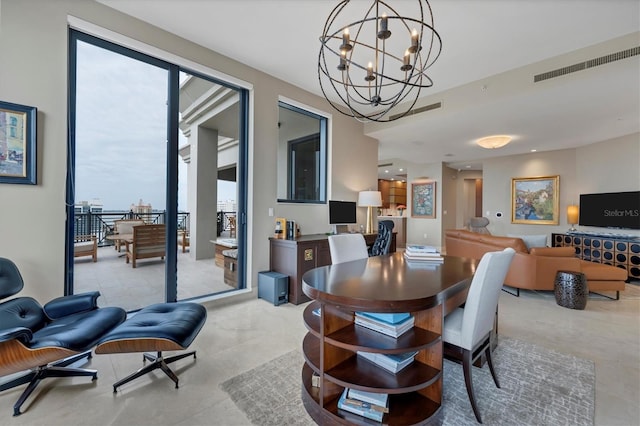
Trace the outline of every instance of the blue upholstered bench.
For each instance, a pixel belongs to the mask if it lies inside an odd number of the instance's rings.
[[[162,356],[162,351],[186,350],[196,337],[206,321],[207,311],[203,306],[196,303],[161,303],[148,306],[141,310],[111,331],[99,341],[95,350],[95,354],[103,354],[143,352],[143,362],[149,360],[149,364],[114,384],[113,389],[115,393],[118,387],[149,372],[159,368],[167,374],[175,383],[175,387],[178,388],[178,378],[172,370],[166,365],[192,355],[196,357],[195,351],[181,354],[166,358]],[[145,352],[157,352],[156,356]]]

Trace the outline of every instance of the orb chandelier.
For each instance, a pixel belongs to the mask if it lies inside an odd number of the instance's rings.
[[[386,122],[398,119],[408,114],[416,103],[422,89],[433,86],[433,80],[425,73],[440,55],[442,48],[441,38],[434,27],[432,11],[428,0],[401,1],[396,8],[381,0],[374,0],[364,13],[360,7],[362,2],[343,0],[332,11],[325,22],[318,61],[318,76],[321,89],[325,97],[336,110],[363,122],[373,121]],[[360,20],[352,21],[352,16],[363,16]],[[396,10],[403,7],[400,13]]]

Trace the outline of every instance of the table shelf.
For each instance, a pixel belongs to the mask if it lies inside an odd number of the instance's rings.
[[[363,260],[318,268],[305,273],[302,288],[305,294],[314,300],[303,312],[304,324],[308,331],[303,340],[302,350],[305,361],[302,371],[302,397],[306,410],[318,424],[336,424],[379,425],[379,423],[337,408],[337,402],[346,388],[389,394],[389,412],[384,415],[382,425],[426,425],[438,420],[441,415],[443,380],[442,366],[443,344],[441,336],[443,318],[450,302],[457,302],[467,289],[478,262],[469,259],[446,257],[442,267],[417,272],[406,267],[401,253],[368,258],[363,265]],[[355,324],[355,315],[357,311],[385,313],[412,313],[415,326],[397,339]],[[382,354],[395,354],[417,351],[413,362],[398,372],[393,373],[358,355],[358,351]],[[318,375],[317,388],[312,385],[312,375]],[[321,308],[320,316],[313,313],[316,308]]]

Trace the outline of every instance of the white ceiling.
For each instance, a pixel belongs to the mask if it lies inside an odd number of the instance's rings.
[[[365,133],[379,140],[379,163],[394,163],[391,174],[408,163],[445,162],[455,168],[480,169],[485,158],[575,147],[640,132],[640,55],[533,84],[533,76],[545,72],[640,45],[640,0],[430,0],[435,26],[442,38],[443,49],[440,58],[431,68],[432,88],[422,90],[418,106],[440,101],[442,108],[384,124],[370,123],[365,125]],[[338,1],[314,0],[101,0],[100,2],[321,96],[317,73],[319,39],[327,17]],[[513,135],[515,141],[501,150],[483,150],[472,142],[484,136],[497,133]],[[399,6],[419,0],[387,0],[390,4]],[[351,0],[366,9],[372,1]]]

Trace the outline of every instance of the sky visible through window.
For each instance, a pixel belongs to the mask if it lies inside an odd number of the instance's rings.
[[[158,210],[164,210],[166,205],[166,117],[168,82],[168,72],[149,64],[82,42],[78,42],[77,75],[75,201],[101,200],[105,210],[128,210],[132,204],[137,204],[140,200]],[[178,207],[180,211],[187,211],[187,166],[179,157],[179,184]],[[218,187],[218,200],[235,199],[235,184],[221,181]],[[179,130],[179,146],[185,145],[188,141]]]

